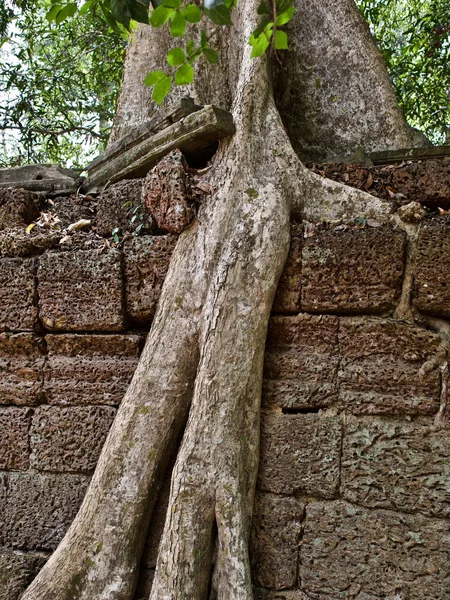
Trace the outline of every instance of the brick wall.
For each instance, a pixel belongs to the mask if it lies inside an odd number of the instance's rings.
[[[448,600],[450,593],[450,434],[444,412],[447,399],[447,352],[441,336],[429,329],[427,314],[443,325],[450,314],[450,223],[444,215],[426,218],[408,241],[406,234],[393,226],[326,224],[318,226],[292,224],[291,250],[276,297],[267,340],[263,394],[261,459],[251,547],[256,600],[395,600]],[[119,246],[86,233],[60,245],[62,235],[34,233],[32,242],[17,229],[17,220],[0,234],[0,576],[0,600],[16,600],[62,537],[78,509],[115,411],[133,374],[177,237],[151,234],[132,236]],[[107,237],[120,216],[124,232],[130,226],[120,206],[135,193],[136,181],[103,199],[89,200],[98,210],[97,230]],[[143,561],[139,594],[144,594],[151,581],[168,493],[167,484],[162,490]],[[395,308],[408,297],[410,289],[415,320],[400,320]],[[71,203],[65,198],[53,200],[70,222],[77,216],[62,208]]]

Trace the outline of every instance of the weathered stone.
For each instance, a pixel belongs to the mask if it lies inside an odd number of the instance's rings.
[[[263,588],[254,588],[254,599],[257,600],[311,600],[303,591],[298,589],[296,590],[274,591],[262,589]]]
[[[410,600],[447,600],[450,587],[450,525],[447,521],[425,518],[419,514],[409,515],[383,510],[367,510],[339,501],[308,504],[300,555],[300,576],[301,586],[311,600],[338,600],[342,599],[375,600],[394,600],[398,598]]]
[[[2,503],[4,508],[4,545],[15,549],[42,550],[54,550],[63,536],[78,510],[84,496],[89,480],[88,476],[67,474],[9,473],[8,478],[6,500]]]
[[[122,301],[122,279],[120,254],[112,249],[101,254],[89,251],[49,252],[40,259],[38,270],[38,286],[40,317],[45,327],[51,330],[82,331],[116,331],[124,328],[124,319]]]
[[[294,317],[273,317],[270,321],[266,346],[263,391],[263,405],[267,407],[290,408],[315,408],[327,406],[337,399],[337,372],[339,361],[337,337],[338,327],[338,318],[333,316],[320,316],[301,314]]]
[[[0,409],[0,469],[9,470],[27,470],[29,462],[29,454],[28,433],[30,424],[31,412],[28,408],[5,407]]]
[[[0,230],[12,227],[25,226],[34,221],[39,215],[39,200],[37,195],[23,189],[15,189],[8,187],[4,189],[0,189]],[[0,168],[0,180],[2,170]]]
[[[414,272],[413,306],[423,312],[447,318],[450,317],[450,282],[448,276],[450,268],[450,221],[444,217],[432,219],[422,226],[419,235],[416,250]]]
[[[92,196],[79,194],[73,194],[68,196],[58,196],[53,198],[46,209],[59,218],[61,227],[65,228],[81,219],[93,221],[96,215],[97,203]]]
[[[23,592],[28,586],[45,563],[47,559],[46,554],[37,553],[1,552],[0,555],[0,600],[18,600]]]
[[[135,231],[140,222],[144,222],[144,227],[149,228],[152,221],[148,219],[146,213],[142,211],[142,221],[135,220],[133,224],[130,220],[134,217],[133,211],[140,211],[142,207],[142,190],[145,179],[128,179],[119,182],[109,187],[106,191],[102,192],[98,199],[98,207],[96,224],[98,233],[105,236],[110,236],[113,230],[118,229],[121,234]]]
[[[410,162],[392,170],[391,181],[391,185],[395,192],[403,194],[408,200],[419,202],[427,206],[437,208],[450,208],[450,156],[440,159]]]
[[[392,310],[400,300],[403,270],[405,242],[405,234],[388,226],[382,226],[377,228],[357,229],[346,229],[330,231],[318,231],[303,241],[302,264],[302,291],[301,300],[302,310],[314,312],[357,313],[382,314]]]
[[[126,302],[127,312],[130,318],[140,323],[148,324],[154,315],[161,290],[177,240],[177,236],[167,235],[165,236],[155,236],[135,237],[126,241],[124,245],[124,267]]]
[[[231,113],[214,106],[208,105],[188,115],[178,122],[172,124],[152,136],[151,131],[136,143],[124,148],[115,156],[103,163],[90,168],[89,176],[83,185],[85,190],[90,191],[100,188],[109,182],[114,183],[123,179],[133,177],[143,177],[164,156],[169,152],[177,148],[184,152],[194,156],[215,142],[236,132]]]
[[[379,419],[371,420],[366,418],[348,422],[346,426],[343,445],[341,491],[344,498],[359,505],[399,510],[406,512],[417,512],[423,515],[448,518],[450,514],[450,430],[438,429],[420,423],[390,422]]]
[[[35,411],[30,432],[31,450],[31,463],[34,468],[43,471],[72,472],[89,472],[94,469],[104,442],[115,415],[116,410],[111,407],[98,406],[62,408],[60,407],[40,406]]]
[[[283,415],[263,415],[261,426],[261,454],[258,481],[258,487],[264,491],[289,494],[296,492],[312,496],[331,498],[337,494],[339,484],[340,454],[342,431],[340,420],[336,418],[323,417],[316,415],[289,414]]]
[[[38,325],[37,317],[35,271],[35,261],[32,259],[18,259],[4,258],[0,260],[0,331],[10,330],[11,331],[18,331],[22,330],[26,331],[36,329]]]
[[[418,223],[424,219],[426,215],[426,211],[419,202],[412,201],[407,204],[400,206],[397,212],[402,221],[409,223]]]
[[[45,352],[45,345],[42,338],[26,333],[16,334],[2,333],[0,337],[0,404],[34,405],[40,400],[42,389]]]
[[[440,376],[437,368],[428,372],[424,367],[439,352],[440,344],[439,336],[423,329],[390,320],[378,319],[349,318],[340,320],[339,339],[341,358],[339,369],[339,403],[347,410],[355,414],[432,414],[438,410],[440,398]]]
[[[143,189],[142,198],[143,205],[152,216],[159,230],[170,233],[179,234],[191,221],[194,217],[195,211],[191,195],[191,183],[186,160],[181,152],[176,149],[160,160],[147,175]]]
[[[115,406],[119,405],[126,391],[138,362],[141,338],[136,335],[89,335],[63,334],[61,335],[48,335],[46,339],[48,354],[44,375],[44,395],[47,402],[54,405],[82,405],[107,404]]]
[[[34,256],[41,254],[58,243],[63,236],[63,231],[44,230],[34,227],[28,234],[25,228],[15,227],[17,228],[10,228],[0,231],[0,257],[10,257],[14,258]]]
[[[250,546],[250,552],[253,582],[257,585],[272,589],[283,589],[293,587],[297,581],[298,555],[301,527],[301,521],[304,511],[303,505],[293,498],[282,497],[271,494],[260,494],[256,496],[254,513],[252,521],[252,528]]]
[[[279,314],[297,314],[300,310],[301,282],[301,254],[303,231],[302,225],[297,223],[291,223],[291,240],[289,252],[284,268],[279,281],[272,309],[272,313]]]

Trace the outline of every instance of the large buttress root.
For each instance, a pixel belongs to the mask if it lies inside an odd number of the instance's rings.
[[[120,600],[132,598],[136,583],[138,566],[151,513],[165,465],[186,420],[198,361],[198,317],[201,304],[192,266],[192,248],[197,233],[193,227],[180,241],[174,256],[173,264],[166,281],[167,304],[162,302],[135,374],[106,441],[95,473],[79,513],[56,551],[23,596],[23,600]],[[177,302],[177,297],[184,297],[184,304]]]

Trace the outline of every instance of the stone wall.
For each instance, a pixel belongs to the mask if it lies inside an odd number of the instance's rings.
[[[256,600],[448,600],[450,593],[450,436],[446,412],[448,375],[445,320],[450,316],[450,223],[446,215],[433,213],[414,225],[366,223],[292,224],[291,251],[279,285],[267,339],[263,399],[261,459],[251,545]],[[100,197],[42,198],[19,192],[0,203],[0,373],[0,600],[16,600],[62,537],[80,505],[109,426],[135,369],[177,237],[157,234],[147,222],[137,237],[126,201],[138,207],[141,181],[119,184]],[[151,583],[168,494],[167,483],[161,492],[143,562],[138,597],[145,594]],[[59,218],[59,225],[35,226],[28,235],[23,229],[36,215],[32,206]],[[81,218],[93,221],[85,233],[67,227]],[[121,238],[114,241],[110,234],[119,222]]]

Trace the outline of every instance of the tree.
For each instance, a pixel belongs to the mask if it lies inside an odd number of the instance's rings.
[[[109,135],[122,73],[125,44],[119,33],[107,27],[98,15],[77,15],[54,26],[45,18],[48,7],[43,0],[35,1],[17,0],[15,4],[6,5],[0,13],[0,33],[3,45],[0,54],[0,129],[2,133],[3,149],[0,166],[13,166],[35,162],[53,162],[82,169],[105,146]]]
[[[182,233],[173,256],[156,315],[141,360],[109,434],[80,512],[55,553],[24,595],[22,600],[132,600],[138,566],[153,505],[168,459],[183,433],[172,478],[169,506],[150,600],[204,600],[209,594],[222,600],[251,600],[252,592],[248,555],[248,539],[258,461],[260,401],[264,344],[272,302],[289,247],[290,220],[294,218],[314,221],[372,216],[381,221],[388,219],[388,206],[368,194],[316,176],[303,165],[298,155],[330,156],[364,150],[410,146],[410,132],[397,103],[381,57],[353,0],[298,0],[296,14],[289,27],[290,50],[279,56],[268,55],[252,61],[247,41],[257,22],[257,3],[253,0],[241,0],[233,12],[233,27],[213,30],[223,58],[219,69],[208,63],[200,64],[194,85],[189,90],[200,103],[214,103],[233,112],[237,133],[221,143],[207,174],[212,191],[200,207],[197,220]],[[170,38],[165,30],[142,27],[129,51],[115,121],[116,136],[157,109],[141,79],[152,69],[164,69]],[[177,87],[169,94],[172,100],[187,90]],[[213,554],[217,537],[217,559],[213,569]]]

